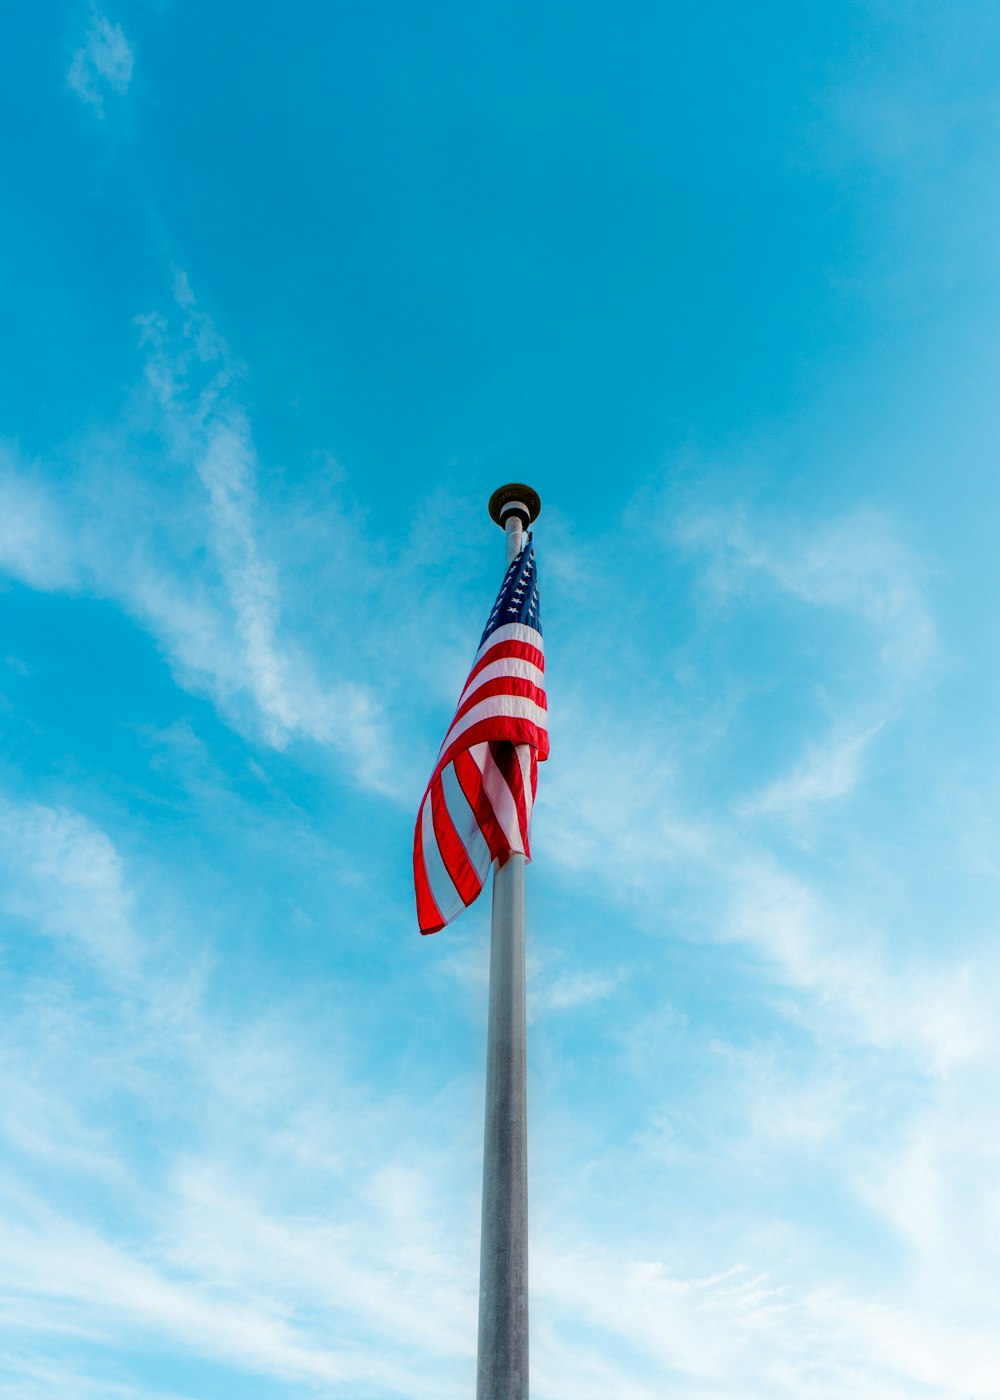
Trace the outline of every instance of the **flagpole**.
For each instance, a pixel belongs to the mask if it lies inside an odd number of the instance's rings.
[[[524,855],[514,852],[494,868],[493,888],[479,1303],[477,1400],[528,1400],[528,1282],[526,1044]],[[514,483],[492,493],[489,514],[505,531],[507,564],[517,558],[524,544],[524,529],[537,517],[541,503],[533,489]]]

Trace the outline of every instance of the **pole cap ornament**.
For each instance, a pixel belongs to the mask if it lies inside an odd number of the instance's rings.
[[[507,516],[517,513],[525,530],[540,514],[541,504],[539,495],[530,487],[521,483],[510,483],[495,490],[489,499],[489,514],[498,525],[504,528]]]

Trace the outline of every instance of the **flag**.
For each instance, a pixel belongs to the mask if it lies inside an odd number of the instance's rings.
[[[536,789],[538,761],[549,757],[543,650],[535,557],[530,533],[524,548],[508,568],[419,809],[414,838],[414,880],[420,933],[434,933],[450,922],[479,896],[492,862],[518,851],[530,859],[529,826]]]

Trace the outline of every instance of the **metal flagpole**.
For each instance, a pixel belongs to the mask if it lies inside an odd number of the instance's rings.
[[[479,1304],[477,1400],[528,1400],[528,1280],[526,1051],[524,855],[515,852],[495,867],[493,886]],[[533,489],[515,483],[495,491],[490,501],[490,514],[505,530],[507,564],[522,552],[525,528],[539,513],[540,501]]]

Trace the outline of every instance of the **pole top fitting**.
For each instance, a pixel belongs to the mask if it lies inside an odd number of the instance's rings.
[[[489,499],[489,515],[502,528],[506,528],[506,519],[515,514],[520,518],[523,528],[527,529],[540,513],[541,505],[540,497],[532,488],[521,483],[510,483],[495,490]]]

